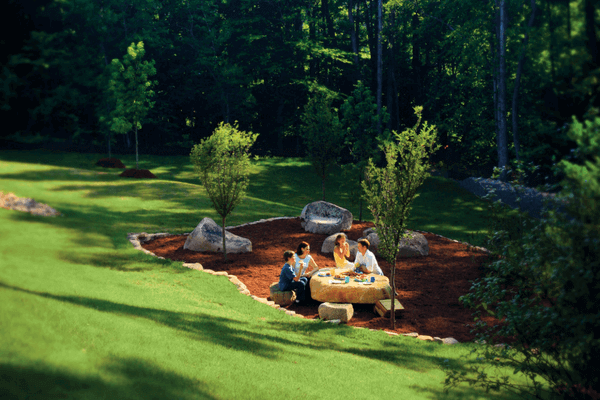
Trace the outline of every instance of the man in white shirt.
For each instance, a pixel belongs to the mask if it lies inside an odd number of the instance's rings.
[[[370,242],[366,239],[362,239],[358,241],[358,250],[354,264],[355,264],[355,271],[358,273],[367,273],[365,274],[374,273],[383,275],[383,273],[377,262],[375,255],[367,248],[370,246]]]

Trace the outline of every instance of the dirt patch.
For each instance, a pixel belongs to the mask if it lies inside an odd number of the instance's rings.
[[[96,165],[102,167],[107,168],[111,168],[126,169],[126,167],[122,162],[122,161],[116,158],[102,158],[96,162]]]
[[[459,302],[459,297],[468,293],[472,281],[482,275],[481,266],[488,259],[485,253],[472,251],[468,246],[430,233],[423,233],[429,242],[429,256],[400,259],[397,263],[396,271],[397,297],[405,308],[403,316],[396,321],[396,332],[401,333],[417,332],[421,334],[442,337],[453,337],[460,341],[472,341],[474,337],[468,324],[473,324],[472,311],[463,307]],[[308,233],[301,227],[299,218],[289,219],[281,219],[229,229],[231,233],[247,238],[252,241],[253,253],[228,254],[228,262],[224,263],[222,253],[201,253],[182,249],[187,236],[178,235],[161,238],[142,244],[143,248],[165,258],[193,263],[201,263],[205,268],[236,275],[248,288],[253,295],[269,298],[269,285],[279,280],[285,250],[295,250],[300,241],[307,241],[311,246],[311,254],[320,267],[335,266],[333,255],[319,252],[326,235]],[[375,315],[372,305],[354,305],[355,313],[348,325],[390,330],[390,320]],[[292,305],[287,308],[309,318],[318,318],[319,302],[311,301],[304,305]],[[350,240],[356,240],[360,238],[364,229],[372,227],[372,223],[355,221],[351,229],[345,232]],[[390,265],[378,256],[378,261],[385,275],[390,277]]]
[[[12,193],[4,193],[0,190],[0,207],[7,209],[25,212],[28,212],[34,215],[47,216],[55,216],[62,215],[58,211],[47,205],[36,201],[30,198],[21,198]]]
[[[157,178],[155,175],[148,170],[140,169],[126,169],[126,170],[122,172],[122,173],[118,175],[122,177],[141,178]]]

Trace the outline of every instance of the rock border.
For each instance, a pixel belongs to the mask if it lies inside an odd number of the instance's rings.
[[[283,312],[288,315],[304,319],[304,316],[280,306],[273,301],[253,295],[250,292],[244,284],[235,275],[231,275],[224,271],[214,271],[210,269],[206,269],[199,263],[183,263],[184,267],[200,271],[217,276],[226,276],[236,287],[240,293],[250,297],[254,300]],[[158,256],[152,252],[143,248],[140,243],[150,241],[157,238],[175,236],[181,236],[182,234],[172,234],[165,232],[150,234],[144,232],[139,233],[128,233],[127,236],[134,248],[147,254],[164,260],[166,258]],[[452,337],[442,338],[425,335],[421,335],[415,332],[402,334],[394,332],[382,330],[390,336],[400,336],[416,338],[423,341],[428,341],[448,345],[452,345],[460,343]],[[457,243],[464,244],[468,248],[490,254],[488,249],[476,246],[472,246],[468,243],[448,238],[441,235],[429,232],[412,229],[412,231],[431,234],[451,241]],[[275,217],[273,218],[263,219],[235,226],[228,226],[224,229],[230,229],[262,223],[282,219],[294,219],[298,217]],[[323,323],[340,324],[341,320],[330,320]],[[381,330],[359,327],[353,327],[357,329],[368,329],[377,332]],[[182,235],[189,235],[189,233],[185,233]]]

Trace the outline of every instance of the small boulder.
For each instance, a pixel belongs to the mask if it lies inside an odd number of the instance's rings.
[[[270,285],[270,299],[280,306],[287,306],[292,304],[296,299],[296,293],[293,291],[280,291],[279,287],[278,282],[275,282]]]
[[[417,232],[406,230],[408,237],[402,238],[400,241],[398,258],[408,258],[418,256],[427,256],[429,253],[429,247],[428,242],[424,235]],[[379,254],[377,250],[380,243],[380,240],[374,228],[369,228],[363,231],[363,237],[369,241],[370,245],[369,249],[376,254]]]
[[[451,337],[447,337],[449,338],[445,338],[442,340],[444,344],[448,345],[452,345],[460,343],[455,339]]]
[[[324,253],[333,253],[335,246],[335,240],[339,232],[326,238],[322,245],[321,252]],[[349,244],[350,254],[349,260],[354,260],[355,257],[358,250],[358,243],[355,241],[347,239],[346,242]]]
[[[352,213],[348,210],[331,203],[323,201],[317,201],[307,204],[303,209],[300,217],[301,221],[301,225],[307,232],[330,235],[336,232],[350,229],[352,225],[353,217]]]
[[[206,216],[188,236],[183,249],[201,252],[223,252],[222,228],[211,219]],[[227,253],[244,253],[252,251],[252,245],[251,240],[226,232],[226,247]]]
[[[321,304],[318,309],[320,319],[325,320],[339,320],[346,323],[352,318],[354,310],[352,304],[346,303],[334,303],[326,302]]]

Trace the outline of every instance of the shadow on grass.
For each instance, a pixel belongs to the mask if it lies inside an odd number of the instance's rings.
[[[51,366],[40,365],[24,367],[5,364],[0,364],[0,384],[4,398],[17,399],[48,399],[71,398],[100,399],[215,399],[210,393],[210,388],[200,380],[187,378],[168,371],[158,366],[143,360],[116,358],[110,364],[99,367],[105,372],[101,376],[111,375],[111,380],[101,379],[98,375],[94,376],[76,375],[69,371],[61,371]]]
[[[92,309],[102,312],[108,312],[116,315],[143,318],[153,321],[158,324],[186,333],[193,339],[212,343],[228,349],[232,349],[271,359],[283,357],[280,347],[276,346],[277,343],[289,346],[300,346],[300,343],[277,336],[257,333],[250,330],[244,329],[243,323],[238,320],[230,319],[202,313],[184,313],[158,309],[134,306],[81,296],[73,296],[57,295],[25,289],[5,284],[0,281],[0,288],[4,288]],[[308,344],[302,346],[310,347]]]

